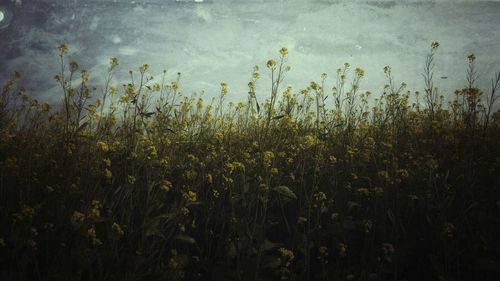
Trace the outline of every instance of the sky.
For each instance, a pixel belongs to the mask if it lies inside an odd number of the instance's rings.
[[[227,99],[235,101],[246,101],[247,85],[254,65],[260,65],[262,78],[257,85],[257,96],[268,97],[270,90],[269,73],[264,65],[269,58],[277,58],[281,47],[289,48],[288,64],[292,67],[283,84],[297,91],[308,86],[310,81],[319,81],[322,73],[328,73],[327,88],[333,87],[335,70],[347,62],[366,71],[360,90],[369,90],[376,95],[381,92],[386,81],[382,70],[385,65],[391,65],[396,83],[406,82],[409,89],[422,91],[424,85],[421,75],[426,54],[434,40],[441,43],[436,55],[436,85],[443,96],[451,97],[454,91],[465,86],[467,55],[474,53],[477,59],[480,86],[487,88],[494,72],[500,70],[500,34],[495,27],[500,25],[500,1],[434,1],[282,0],[213,0],[200,3],[179,3],[172,0],[147,0],[135,1],[113,0],[23,0],[14,5],[11,0],[0,0],[0,5],[11,9],[12,20],[8,26],[0,26],[0,82],[4,82],[14,70],[22,70],[24,74],[23,83],[34,96],[52,102],[60,101],[61,93],[52,77],[58,72],[57,44],[67,42],[70,48],[68,59],[76,59],[81,67],[90,70],[93,85],[100,87],[110,57],[117,57],[120,61],[115,80],[117,85],[129,82],[128,69],[136,69],[145,62],[151,65],[150,74],[157,77],[167,68],[169,79],[175,79],[176,73],[181,72],[181,90],[187,94],[197,92],[208,98],[217,96],[220,81],[228,82],[230,92]]]

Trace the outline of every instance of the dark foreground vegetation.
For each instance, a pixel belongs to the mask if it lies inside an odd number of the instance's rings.
[[[248,101],[241,103],[224,102],[229,92],[227,83],[221,83],[220,96],[205,105],[200,97],[181,95],[179,77],[167,81],[168,73],[154,80],[145,64],[131,74],[131,83],[118,88],[113,85],[112,77],[118,65],[118,59],[111,59],[106,83],[100,91],[89,85],[89,74],[74,61],[66,62],[67,45],[59,45],[61,68],[54,78],[61,86],[62,105],[55,109],[30,97],[16,81],[22,76],[18,71],[3,88],[0,103],[0,273],[2,280],[400,280],[497,280],[500,271],[500,113],[494,109],[500,84],[500,72],[495,75],[490,88],[481,90],[476,87],[475,56],[469,55],[465,87],[442,98],[433,84],[433,60],[439,45],[434,42],[426,58],[423,73],[425,89],[420,93],[407,91],[404,83],[396,85],[390,67],[383,68],[388,80],[382,93],[359,92],[359,86],[365,71],[345,64],[332,79],[323,74],[320,80],[299,91],[281,85],[287,72],[287,48],[281,49],[278,60],[268,60],[265,73],[273,78],[270,94],[265,100],[256,94],[260,68],[255,67],[249,85]],[[325,89],[325,83],[336,85],[333,89]]]

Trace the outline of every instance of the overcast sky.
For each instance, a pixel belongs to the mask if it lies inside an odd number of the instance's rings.
[[[333,79],[336,69],[345,62],[364,68],[367,73],[361,89],[379,93],[385,82],[382,69],[384,65],[391,65],[397,82],[406,81],[410,90],[423,90],[421,75],[425,56],[433,40],[441,43],[436,59],[436,83],[446,97],[465,85],[466,56],[472,52],[476,54],[481,82],[486,85],[495,71],[500,70],[500,33],[496,27],[500,25],[500,1],[393,1],[263,0],[251,1],[237,0],[231,1],[213,0],[203,3],[176,3],[172,1],[151,0],[149,5],[139,5],[120,0],[81,1],[69,0],[25,0],[16,9],[11,5],[13,16],[10,26],[0,29],[0,81],[4,81],[13,70],[22,69],[25,74],[24,82],[35,96],[53,101],[59,99],[60,91],[54,90],[55,84],[52,78],[57,71],[56,45],[64,41],[70,45],[70,57],[79,61],[81,66],[90,70],[97,87],[110,57],[119,57],[120,64],[117,84],[125,83],[129,68],[135,69],[143,63],[151,64],[151,75],[159,75],[165,67],[173,79],[178,71],[182,73],[181,87],[185,93],[205,91],[207,98],[216,95],[221,80],[229,84],[231,100],[245,100],[248,82],[253,65],[260,64],[263,78],[258,85],[259,96],[268,96],[269,84],[265,63],[270,58],[277,57],[279,49],[284,46],[289,48],[289,63],[292,69],[284,83],[298,90],[305,87],[313,80],[319,80],[321,73],[326,72]],[[10,0],[0,0],[5,6]]]

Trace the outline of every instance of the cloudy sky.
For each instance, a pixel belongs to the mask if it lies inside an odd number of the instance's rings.
[[[110,57],[118,57],[120,61],[116,84],[127,82],[128,69],[135,69],[143,63],[151,64],[151,75],[159,75],[163,69],[167,69],[172,80],[177,72],[182,72],[182,88],[185,93],[202,92],[208,97],[216,96],[220,81],[228,82],[231,100],[246,100],[246,87],[254,64],[261,65],[263,79],[258,84],[259,95],[263,97],[269,93],[269,81],[265,66],[267,59],[278,56],[278,50],[284,46],[289,48],[289,63],[292,68],[284,83],[298,90],[305,87],[313,80],[319,80],[322,72],[329,74],[332,82],[335,70],[345,62],[364,68],[367,74],[361,88],[376,93],[381,91],[385,82],[382,69],[386,64],[392,67],[397,82],[405,81],[411,90],[422,90],[423,84],[421,76],[425,56],[433,40],[441,43],[436,59],[436,82],[442,94],[448,97],[456,89],[464,86],[466,56],[473,52],[478,59],[480,82],[487,85],[494,72],[500,70],[500,33],[496,27],[500,25],[500,1],[415,1],[407,0],[385,1],[331,0],[213,0],[200,3],[178,3],[173,0],[142,0],[138,1],[110,0],[24,0],[15,5],[9,0],[0,0],[0,4],[12,14],[12,20],[8,26],[0,26],[0,82],[4,81],[13,70],[20,69],[25,73],[24,82],[33,95],[54,102],[61,97],[52,78],[57,71],[57,57],[56,46],[61,42],[67,42],[70,47],[69,57],[78,61],[81,66],[90,70],[94,82],[98,87]]]

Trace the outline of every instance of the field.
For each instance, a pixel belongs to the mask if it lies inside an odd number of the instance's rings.
[[[105,84],[98,91],[89,81],[91,75],[74,61],[67,61],[68,45],[59,45],[60,68],[54,78],[61,88],[61,105],[53,106],[33,98],[18,82],[23,74],[17,71],[3,87],[0,102],[0,273],[2,280],[409,280],[496,280],[500,274],[500,116],[496,104],[500,88],[500,72],[495,74],[489,89],[477,89],[477,68],[473,53],[464,59],[465,88],[440,96],[433,79],[434,57],[439,54],[439,43],[433,42],[424,61],[423,77],[425,88],[420,93],[408,90],[406,83],[396,84],[390,65],[383,68],[388,82],[380,93],[360,92],[360,85],[365,77],[364,70],[345,64],[330,78],[326,73],[299,90],[286,86],[288,49],[284,48],[264,66],[255,66],[248,86],[248,99],[238,103],[224,101],[231,92],[229,86],[222,81],[219,97],[207,102],[197,95],[183,95],[181,76],[164,72],[163,77],[151,77],[148,64],[130,72],[130,83],[116,87],[113,77],[119,64],[118,58],[111,58]],[[270,75],[273,85],[259,85],[260,75]],[[326,89],[324,81],[333,81],[333,89]]]

